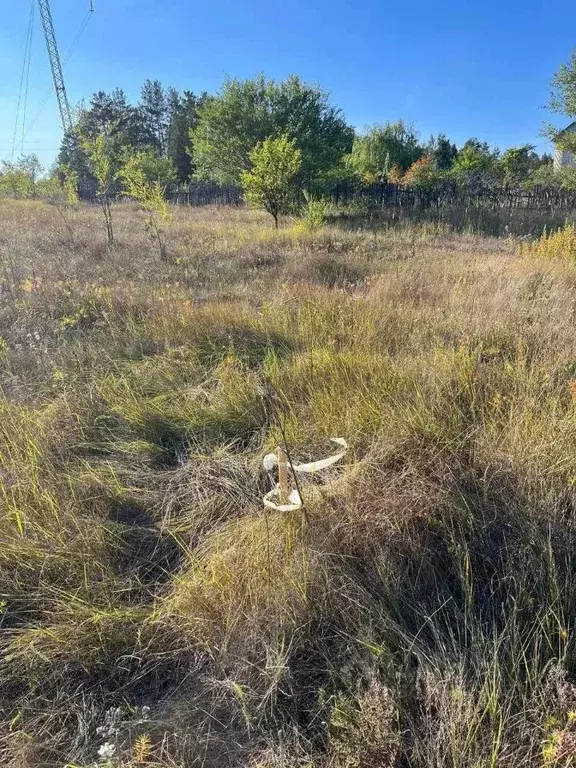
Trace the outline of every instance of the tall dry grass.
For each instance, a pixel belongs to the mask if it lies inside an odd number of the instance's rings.
[[[0,642],[1,646],[0,761],[5,766],[226,766],[335,768],[568,766],[574,758],[574,679],[576,414],[575,265],[568,260],[543,259],[506,241],[452,234],[443,227],[341,230],[337,224],[309,233],[288,225],[274,234],[263,217],[237,209],[177,210],[167,240],[167,261],[160,261],[133,207],[116,208],[117,245],[109,253],[97,212],[87,207],[60,211],[38,203],[0,202]],[[301,487],[307,514],[263,513],[261,498],[272,482],[261,466],[262,456],[285,438],[296,461],[322,456],[334,435],[344,436],[352,447],[344,463]]]

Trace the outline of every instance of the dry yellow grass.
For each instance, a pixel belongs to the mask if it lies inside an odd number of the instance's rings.
[[[576,226],[573,224],[565,224],[567,225],[550,232],[544,232],[536,241],[527,244],[522,248],[523,252],[536,257],[558,259],[567,259],[572,260],[576,259]]]
[[[512,241],[452,234],[440,226],[346,229],[345,218],[313,233],[286,224],[275,234],[263,216],[238,209],[177,209],[166,237],[167,260],[160,260],[135,207],[115,207],[117,246],[109,252],[97,208],[56,209],[41,203],[0,201],[0,674],[0,764],[14,768],[92,766],[320,768],[569,766],[573,688],[576,603],[576,452],[574,293],[576,266],[571,259],[542,259],[538,246],[522,250]],[[296,461],[323,456],[333,435],[343,435],[352,447],[345,461],[302,488],[307,515],[263,514],[261,499],[273,480],[261,468],[261,457],[285,437]]]

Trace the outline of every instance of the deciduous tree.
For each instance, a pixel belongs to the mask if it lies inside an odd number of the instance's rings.
[[[94,137],[80,136],[80,144],[87,157],[90,171],[97,183],[97,196],[102,210],[106,225],[108,245],[112,246],[114,242],[114,235],[111,199],[121,166],[122,159],[117,140],[106,133],[101,133]]]
[[[300,176],[306,186],[320,175],[330,171],[351,148],[353,133],[338,109],[330,105],[327,94],[321,88],[306,84],[294,75],[279,83],[260,77],[244,81],[233,79],[226,81],[219,94],[205,103],[199,112],[197,126],[189,133],[198,175],[210,177],[222,182],[238,182],[243,172],[250,168],[250,156],[255,147],[270,137],[277,138],[286,134],[292,137],[301,154]]]
[[[148,214],[147,229],[150,234],[157,243],[161,260],[165,258],[165,246],[162,225],[168,223],[170,219],[170,214],[165,195],[166,185],[176,178],[175,170],[169,158],[160,158],[152,149],[129,155],[118,174],[126,194],[136,200]]]
[[[559,69],[555,74],[551,82],[552,90],[549,105],[552,111],[563,115],[572,121],[576,119],[576,48],[572,53],[568,62],[561,65]],[[560,149],[565,151],[576,152],[576,132],[565,131],[549,125],[544,127],[544,134]]]
[[[22,155],[16,162],[1,161],[0,166],[0,193],[20,198],[27,198],[35,195],[37,181],[44,170],[35,154]]]
[[[366,134],[355,137],[351,154],[348,159],[350,165],[358,175],[367,183],[374,183],[389,180],[389,174],[393,168],[398,169],[403,173],[417,160],[422,156],[423,150],[415,130],[401,121],[372,127]]]
[[[279,215],[286,211],[288,204],[293,200],[295,189],[295,180],[301,169],[302,159],[302,153],[296,144],[296,140],[285,134],[277,138],[268,138],[254,148],[249,157],[251,169],[241,173],[241,183],[244,190],[244,196],[249,205],[265,210],[271,214],[277,229]]]
[[[541,163],[533,145],[528,144],[520,147],[513,147],[506,150],[502,155],[499,161],[503,182],[508,185],[518,185],[524,183],[528,178],[531,172],[537,168]]]

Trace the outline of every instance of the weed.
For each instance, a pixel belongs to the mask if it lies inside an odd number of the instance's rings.
[[[305,202],[301,209],[300,214],[299,223],[305,231],[315,232],[325,226],[331,206],[330,202],[326,200],[313,197],[311,194],[304,192]]]
[[[521,245],[523,253],[528,254],[542,258],[555,258],[572,260],[576,259],[576,226],[573,224],[567,224],[562,227],[550,233],[545,230],[543,234],[536,241]]]

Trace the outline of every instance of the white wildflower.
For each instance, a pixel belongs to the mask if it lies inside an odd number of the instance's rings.
[[[116,752],[116,748],[114,744],[109,742],[105,742],[98,750],[98,754],[102,759],[109,760],[113,758]]]

